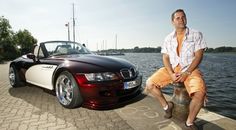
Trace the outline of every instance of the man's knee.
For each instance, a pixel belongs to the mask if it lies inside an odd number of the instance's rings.
[[[203,102],[205,98],[206,94],[207,93],[200,91],[196,91],[198,92],[193,93],[192,98],[193,100],[197,100],[201,102]]]
[[[155,88],[155,86],[153,82],[148,79],[146,82],[146,86],[148,90],[150,90],[154,88]]]
[[[156,85],[152,82],[149,80],[147,80],[146,83],[145,92],[148,92],[146,93],[151,92],[155,89],[160,89],[160,87]]]

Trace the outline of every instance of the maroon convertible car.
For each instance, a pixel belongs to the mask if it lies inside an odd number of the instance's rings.
[[[40,45],[35,47],[34,52],[20,57],[10,63],[9,72],[9,79],[12,87],[16,87],[23,86],[28,83],[50,90],[55,91],[57,98],[61,105],[67,108],[73,108],[83,106],[94,109],[109,108],[121,102],[127,101],[141,93],[142,76],[139,73],[137,69],[134,65],[123,59],[112,57],[99,56],[92,53],[85,47],[78,43],[69,41],[51,41],[40,43]]]

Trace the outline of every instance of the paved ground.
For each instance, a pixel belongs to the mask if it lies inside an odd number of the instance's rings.
[[[181,123],[172,119],[173,120],[167,120],[163,118],[163,111],[154,99],[149,96],[144,96],[137,101],[120,108],[104,111],[92,110],[84,108],[68,109],[63,108],[58,102],[55,96],[44,91],[40,88],[32,86],[29,86],[17,88],[11,88],[8,81],[8,64],[0,64],[0,130],[73,130],[143,130],[181,130]],[[236,130],[236,121],[208,111],[201,110],[197,120],[197,123],[202,130]]]

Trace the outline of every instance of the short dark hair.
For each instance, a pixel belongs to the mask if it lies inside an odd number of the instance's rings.
[[[177,10],[173,12],[171,16],[171,20],[173,21],[175,13],[180,12],[182,12],[184,15],[185,17],[186,15],[183,9],[177,9]]]

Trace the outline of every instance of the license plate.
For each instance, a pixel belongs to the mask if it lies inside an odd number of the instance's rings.
[[[135,80],[127,82],[124,82],[124,89],[129,89],[139,86],[141,82],[141,78],[140,77]]]

